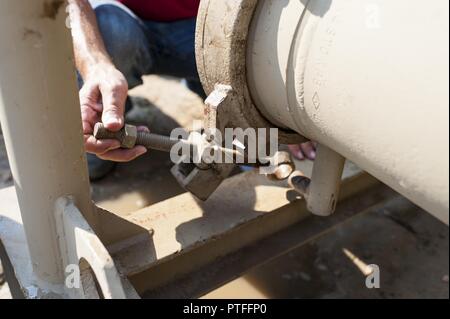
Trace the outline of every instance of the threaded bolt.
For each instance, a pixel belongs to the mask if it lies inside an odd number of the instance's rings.
[[[147,148],[161,151],[166,152],[171,152],[172,147],[181,141],[177,139],[175,140],[169,137],[150,133],[146,132],[138,132],[137,135],[136,145],[141,145]]]
[[[126,148],[132,148],[138,145],[146,147],[147,149],[160,150],[158,151],[170,152],[173,146],[180,142],[178,139],[174,140],[169,137],[146,132],[138,132],[136,127],[131,125],[125,125],[125,127],[119,131],[115,132],[110,131],[101,123],[96,123],[94,130],[94,137],[99,140],[108,139],[113,139],[117,140],[121,143],[121,147]]]
[[[97,123],[94,128],[94,137],[99,140],[108,139],[113,139],[117,140],[121,143],[121,147],[130,149],[138,145],[146,147],[146,148],[165,152],[171,152],[173,147],[180,142],[191,149],[191,154],[195,154],[195,145],[188,141],[180,139],[173,139],[167,136],[160,135],[146,132],[138,132],[136,127],[131,125],[127,125],[121,130],[117,132],[113,132],[106,129],[102,123]],[[217,147],[217,151],[221,152],[227,156],[231,156],[234,160],[239,156],[245,159],[245,155],[232,149],[228,149],[221,147]]]

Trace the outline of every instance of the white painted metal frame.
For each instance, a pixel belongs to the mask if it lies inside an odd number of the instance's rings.
[[[90,191],[82,133],[81,118],[73,58],[73,50],[70,30],[66,24],[67,20],[66,2],[41,0],[9,0],[0,2],[0,37],[3,41],[0,45],[0,118],[20,209],[21,217],[27,241],[27,249],[33,270],[28,283],[49,290],[36,294],[43,296],[53,293],[63,295],[65,267],[70,264],[79,265],[81,260],[86,260],[96,276],[104,297],[124,298],[125,294],[114,263],[94,231],[99,232],[96,211],[90,197]],[[65,290],[73,297],[86,297],[83,290]],[[70,195],[71,201],[61,199]]]

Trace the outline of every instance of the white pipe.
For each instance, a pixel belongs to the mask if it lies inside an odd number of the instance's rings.
[[[343,170],[345,163],[345,159],[339,154],[324,145],[318,145],[316,160],[315,160],[311,177],[311,181],[308,188],[307,203],[308,210],[314,214],[320,216],[330,216],[335,210],[338,199]]]
[[[449,221],[449,100],[448,95],[449,71],[449,2],[445,0],[425,2],[417,0],[349,0],[281,1],[261,0],[253,20],[248,41],[247,65],[249,86],[255,103],[264,115],[275,124],[292,129],[331,148],[358,165],[446,223]]]
[[[66,26],[65,1],[32,0],[1,0],[0,6],[0,117],[8,155],[13,175],[33,266],[37,276],[42,280],[52,283],[62,283],[63,271],[58,250],[54,216],[55,201],[60,197],[70,195],[74,196],[77,206],[92,226],[96,225],[89,190],[89,183],[82,137],[81,118],[78,99],[70,31]]]

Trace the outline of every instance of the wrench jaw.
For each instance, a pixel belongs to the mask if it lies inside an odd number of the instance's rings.
[[[179,163],[173,167],[171,171],[173,175],[184,189],[191,193],[200,200],[205,201],[215,192],[220,185],[232,172],[236,165],[225,163],[215,163],[207,165],[203,164],[193,164]],[[224,118],[223,114],[219,116],[224,104],[231,102],[229,97],[232,91],[231,87],[223,85],[218,85],[214,91],[209,95],[205,102],[205,107],[204,130],[213,131],[217,129],[222,132],[224,128],[223,124],[219,120]]]
[[[235,166],[234,164],[213,164],[207,169],[201,169],[194,164],[179,163],[172,168],[171,172],[181,186],[187,191],[193,194],[197,198],[202,201],[206,201],[217,189],[220,185],[232,172]]]

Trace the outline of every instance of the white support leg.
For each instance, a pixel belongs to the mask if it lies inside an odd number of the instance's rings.
[[[54,284],[61,284],[63,280],[63,272],[57,239],[54,212],[56,200],[62,196],[73,196],[75,203],[91,226],[96,229],[95,215],[90,196],[88,175],[82,137],[82,130],[70,32],[66,25],[66,1],[48,0],[2,0],[0,6],[0,118],[9,159],[15,183],[16,190],[34,272],[40,280]]]

